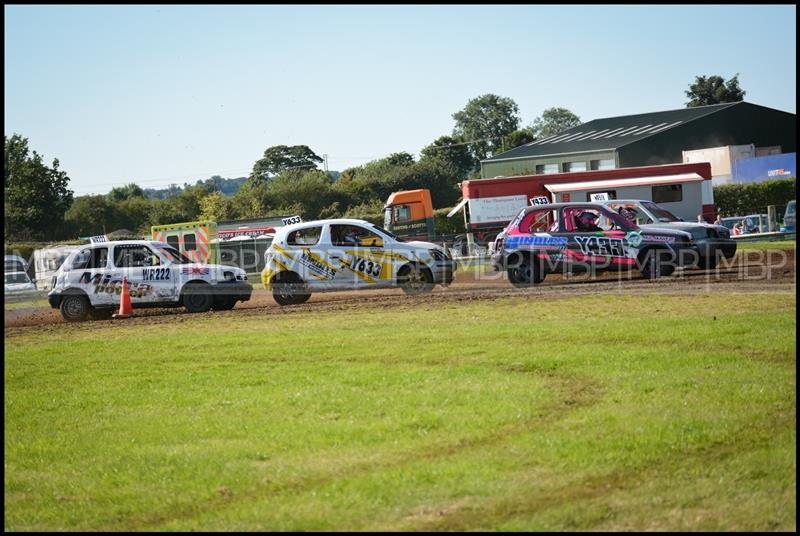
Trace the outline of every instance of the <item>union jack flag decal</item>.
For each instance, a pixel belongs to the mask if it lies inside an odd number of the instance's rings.
[[[183,274],[194,275],[208,275],[211,270],[207,267],[197,267],[191,266],[193,267],[183,267],[181,271]]]

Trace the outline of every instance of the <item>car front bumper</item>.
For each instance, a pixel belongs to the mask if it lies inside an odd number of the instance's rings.
[[[253,288],[250,283],[242,281],[226,281],[224,282],[220,282],[214,286],[214,294],[217,296],[224,296],[232,298],[237,301],[248,301],[251,297]]]
[[[431,265],[429,266],[432,272],[435,284],[448,285],[454,281],[454,275],[457,268],[457,264],[455,260],[449,260],[445,261],[436,261]]]

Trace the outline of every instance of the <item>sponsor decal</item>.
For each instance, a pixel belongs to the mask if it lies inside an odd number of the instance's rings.
[[[625,237],[631,247],[638,248],[642,244],[643,238],[641,233],[637,231],[630,231]]]
[[[208,275],[210,272],[210,268],[206,267],[199,267],[194,266],[190,267],[183,267],[180,272],[185,275]]]
[[[98,294],[103,293],[120,295],[122,290],[122,278],[116,278],[110,274],[104,275],[100,273],[94,274],[90,272],[84,272],[79,279],[79,284],[87,284],[94,287],[94,294]],[[129,281],[128,285],[131,298],[143,297],[152,294],[153,288],[151,285]]]
[[[791,175],[792,173],[791,171],[783,168],[779,168],[779,169],[768,170],[768,176],[770,177]]]
[[[302,254],[298,257],[298,262],[307,268],[313,273],[326,279],[331,279],[336,275],[337,271],[334,267],[324,261],[315,254],[311,253],[309,249],[304,248]]]
[[[595,236],[576,236],[575,238],[582,252],[587,255],[625,257],[625,250],[623,240],[618,238],[611,238]]]
[[[505,243],[505,247],[511,249],[526,247],[538,247],[563,249],[567,244],[569,240],[565,237],[554,237],[547,235],[543,236],[517,235],[511,235],[506,238]]]
[[[170,268],[144,268],[142,271],[142,278],[144,281],[169,280],[171,279],[171,272]]]
[[[645,235],[644,240],[648,242],[671,243],[675,242],[675,238],[671,236],[655,235]]]

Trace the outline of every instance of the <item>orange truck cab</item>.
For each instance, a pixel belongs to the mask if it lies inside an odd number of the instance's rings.
[[[391,193],[384,207],[384,228],[401,237],[408,237],[412,239],[433,240],[435,236],[432,201],[429,190],[425,189],[417,189]]]

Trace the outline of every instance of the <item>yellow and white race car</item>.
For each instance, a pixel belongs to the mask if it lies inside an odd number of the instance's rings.
[[[281,305],[299,304],[308,300],[312,292],[322,291],[388,287],[401,287],[408,295],[430,292],[436,284],[449,285],[453,280],[456,264],[444,248],[428,242],[405,242],[388,231],[367,221],[354,219],[329,219],[289,225],[278,230],[269,249],[265,252],[265,268],[262,273],[262,281],[266,289],[271,289],[276,302]]]

